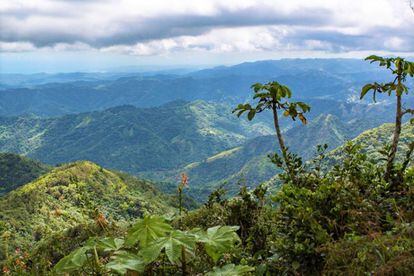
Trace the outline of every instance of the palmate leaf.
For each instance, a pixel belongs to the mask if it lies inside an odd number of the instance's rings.
[[[249,266],[243,265],[237,265],[237,266],[233,264],[227,264],[221,268],[215,267],[212,272],[207,273],[206,275],[209,276],[242,276],[247,274],[250,272],[254,271],[254,268]]]
[[[205,248],[208,255],[215,261],[216,263],[223,253],[230,251],[240,240],[236,232],[240,228],[237,226],[217,226],[208,229],[206,233],[200,234],[198,238],[200,242],[205,243]]]
[[[187,253],[194,254],[195,244],[195,235],[177,230],[175,230],[170,232],[168,236],[159,238],[150,243],[147,247],[143,248],[140,253],[147,263],[150,263],[157,259],[163,249],[165,252],[169,261],[174,264],[178,263],[181,259],[182,248],[183,246]]]
[[[108,238],[103,238],[96,241],[96,247],[105,251],[115,251],[121,249],[124,244],[124,240],[119,238],[107,237]]]
[[[138,256],[134,254],[124,251],[117,251],[111,258],[110,262],[108,262],[105,266],[107,269],[117,273],[121,275],[125,275],[126,274],[128,270],[140,272],[143,272],[145,269],[145,264],[143,260]]]
[[[139,242],[141,247],[146,247],[150,243],[156,239],[164,236],[173,229],[168,223],[166,223],[164,218],[157,216],[146,216],[145,218],[139,219],[133,227],[129,230],[126,240],[126,245],[132,246]]]
[[[91,248],[87,247],[82,247],[77,249],[71,253],[60,260],[54,267],[54,271],[57,273],[62,273],[73,272],[78,270],[82,268],[85,264],[87,260],[87,251]]]

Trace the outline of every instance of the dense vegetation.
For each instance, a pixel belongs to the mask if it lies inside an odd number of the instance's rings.
[[[118,224],[126,223],[145,214],[173,214],[177,203],[173,198],[163,195],[154,188],[153,184],[124,174],[107,170],[90,162],[84,161],[61,166],[45,174],[38,179],[15,190],[0,198],[0,231],[3,236],[0,249],[0,260],[7,259],[17,247],[27,251],[31,246],[36,245],[36,262],[46,267],[53,264],[90,235],[95,234],[119,227]]]
[[[414,136],[413,119],[403,125],[403,115],[414,115],[413,111],[402,104],[409,90],[405,84],[408,79],[414,76],[414,64],[403,59],[372,56],[367,59],[389,69],[398,76],[388,84],[371,83],[362,89],[361,99],[371,90],[397,97],[395,112],[395,124],[388,124],[365,132],[332,152],[328,152],[328,145],[317,145],[315,157],[305,159],[291,149],[296,144],[300,150],[300,141],[288,141],[294,139],[315,140],[304,132],[304,136],[291,136],[282,131],[285,121],[283,117],[309,125],[308,130],[324,129],[321,133],[333,142],[349,140],[349,136],[341,134],[350,122],[334,127],[332,132],[322,126],[333,121],[330,114],[313,127],[307,117],[311,107],[305,102],[292,100],[293,91],[277,81],[253,84],[253,100],[237,106],[233,112],[250,120],[256,119],[259,113],[270,113],[275,132],[271,146],[274,152],[260,151],[260,155],[268,153],[269,162],[279,173],[272,180],[250,189],[242,185],[236,196],[228,196],[223,186],[217,185],[202,207],[192,210],[183,204],[189,201],[182,198],[192,187],[191,179],[183,172],[177,189],[178,199],[160,194],[150,183],[122,174],[110,171],[86,161],[65,165],[55,169],[36,180],[0,198],[0,224],[3,274],[17,273],[87,275],[139,274],[150,275],[410,275],[414,272],[414,168],[413,164]],[[236,147],[206,159],[212,164],[220,159],[224,160],[248,148]],[[201,165],[193,163],[191,170]],[[216,169],[225,163],[217,163]]]
[[[9,191],[13,190],[22,185],[32,181],[49,170],[49,166],[43,164],[37,161],[31,160],[16,154],[8,153],[0,153],[0,195]]]

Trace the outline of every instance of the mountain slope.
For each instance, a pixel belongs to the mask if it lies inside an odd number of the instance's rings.
[[[192,196],[199,198],[204,198],[215,188],[222,185],[229,190],[231,194],[238,190],[237,183],[245,184],[249,186],[255,186],[273,177],[278,171],[276,167],[272,164],[267,156],[272,153],[278,150],[278,146],[275,136],[270,135],[253,138],[242,145],[222,152],[198,162],[191,163],[180,169],[188,174],[191,181],[191,187],[190,192]],[[301,125],[295,127],[287,131],[284,136],[287,145],[292,152],[300,154],[306,160],[310,159],[315,153],[317,145],[327,143],[330,148],[334,148],[342,144],[353,136],[358,131],[352,123],[344,124],[335,116],[328,114],[326,115],[321,115],[305,126]],[[166,178],[172,180],[180,171],[175,171],[158,177],[162,179]]]
[[[24,184],[28,183],[37,178],[41,175],[47,172],[51,169],[50,167],[37,161],[26,158],[19,155],[14,154],[10,153],[0,153],[0,195],[8,192],[15,189],[20,186]]]
[[[270,179],[278,172],[278,169],[272,164],[267,156],[275,151],[279,148],[274,135],[253,138],[242,145],[222,152],[198,162],[190,163],[179,170],[159,175],[152,175],[149,177],[173,181],[174,177],[181,171],[185,171],[189,176],[191,183],[189,193],[195,198],[205,199],[212,190],[222,185],[232,194],[238,191],[238,183],[254,187],[261,183]],[[328,143],[329,149],[334,149],[344,144],[345,142],[354,138],[368,127],[375,127],[381,122],[374,119],[369,121],[352,119],[344,122],[334,115],[328,114],[322,114],[304,126],[300,125],[285,132],[285,141],[290,150],[302,157],[305,161],[311,159],[316,153],[316,145]],[[368,134],[363,133],[361,137],[369,136],[369,139],[361,138],[355,138],[359,141],[368,141],[363,145],[369,149],[381,141],[390,136],[391,132],[390,125],[385,132],[382,126],[377,129],[367,131]],[[407,136],[409,129],[405,129],[402,138],[402,143],[408,139]]]
[[[380,160],[383,156],[379,152],[385,144],[390,144],[392,137],[394,129],[394,124],[387,123],[375,128],[365,131],[352,140],[355,143],[361,145],[362,151],[366,153],[369,159],[371,159],[376,162],[384,162]],[[401,160],[404,157],[405,153],[408,149],[408,143],[414,141],[414,126],[408,123],[403,125],[397,155],[397,159]],[[342,161],[343,156],[342,151],[343,153],[344,146],[340,146],[332,151],[328,156],[328,163],[333,163]]]
[[[139,217],[146,213],[166,214],[174,212],[175,208],[171,206],[172,199],[162,194],[155,189],[152,183],[105,169],[91,162],[84,161],[61,166],[42,176],[38,179],[15,190],[0,198],[0,233],[7,232],[11,234],[9,241],[10,248],[30,246],[41,241],[46,237],[80,225],[93,224],[102,215],[108,222],[127,220]],[[2,255],[3,246],[0,250],[0,257]]]
[[[191,103],[181,102],[170,103],[156,108],[138,108],[131,106],[122,106],[98,112],[85,113],[45,119],[34,117],[0,118],[0,150],[23,154],[50,164],[62,163],[78,160],[90,160],[103,166],[134,173],[139,173],[151,170],[161,170],[172,169],[190,162],[202,159],[226,149],[236,146],[253,137],[270,133],[270,128],[263,121],[252,125],[246,121],[240,120],[232,114],[229,106],[221,104],[213,104],[200,101]]]

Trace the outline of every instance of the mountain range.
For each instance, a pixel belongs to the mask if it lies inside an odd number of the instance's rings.
[[[364,61],[349,59],[285,59],[287,60],[264,61],[245,63],[228,67],[220,67],[192,72],[185,74],[161,74],[149,75],[138,73],[134,75],[130,73],[122,75],[114,74],[84,74],[80,73],[48,76],[49,82],[45,83],[28,81],[27,86],[21,76],[14,82],[22,84],[8,87],[7,83],[13,82],[13,76],[2,76],[0,84],[4,88],[0,90],[0,116],[13,116],[25,114],[34,114],[40,116],[57,116],[65,114],[94,111],[127,104],[142,107],[156,107],[171,101],[180,100],[190,101],[201,100],[220,102],[224,101],[233,104],[249,99],[250,87],[253,83],[277,80],[291,87],[296,97],[303,99],[331,99],[345,101],[352,101],[358,98],[360,88],[367,82],[387,80],[387,72],[377,68]]]
[[[101,111],[65,115],[60,117],[44,118],[31,115],[0,118],[0,151],[21,154],[41,161],[50,165],[54,165],[81,160],[89,160],[105,167],[123,171],[160,182],[160,188],[169,192],[175,191],[175,185],[181,172],[187,172],[192,182],[191,196],[204,199],[214,188],[224,184],[232,192],[237,190],[237,184],[241,181],[253,186],[267,180],[277,173],[266,156],[277,149],[271,118],[263,114],[259,114],[253,123],[232,114],[231,104],[199,101],[191,102],[175,101],[158,107],[142,108],[131,106],[120,106]],[[306,160],[312,157],[317,144],[329,144],[330,150],[353,138],[363,131],[380,125],[391,118],[392,109],[385,105],[367,105],[341,102],[330,100],[313,100],[317,107],[309,116],[309,124],[305,126],[285,119],[280,120],[284,127],[287,144],[292,151],[298,153]]]
[[[311,111],[307,116],[309,124],[304,126],[285,118],[280,121],[289,148],[308,161],[313,155],[316,145],[327,143],[332,150],[364,131],[391,121],[394,111],[393,102],[380,96],[377,103],[359,100],[359,91],[366,82],[387,80],[387,72],[360,60],[348,59],[285,59],[286,60],[250,62],[228,67],[224,66],[191,72],[113,73],[79,73],[48,75],[40,74],[27,76],[17,75],[2,76],[0,94],[0,151],[20,154],[53,165],[81,160],[89,160],[104,167],[123,171],[157,181],[164,191],[174,191],[179,174],[187,171],[192,183],[191,195],[203,199],[216,187],[223,185],[234,192],[239,182],[253,186],[272,177],[277,172],[266,156],[278,148],[275,142],[272,117],[265,113],[258,115],[253,123],[232,114],[232,110],[239,102],[247,102],[251,95],[250,85],[255,82],[277,80],[293,88],[294,100],[305,100],[311,107]],[[32,178],[45,171],[33,169]],[[22,183],[15,183],[2,190],[6,191]],[[414,103],[414,97],[406,97],[408,104]]]

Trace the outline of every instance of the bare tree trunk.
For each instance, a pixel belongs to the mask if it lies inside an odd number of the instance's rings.
[[[398,93],[398,89],[397,88],[397,100],[396,115],[395,128],[394,130],[392,143],[389,155],[388,156],[386,170],[384,177],[387,182],[391,181],[391,177],[392,171],[394,167],[394,162],[396,155],[401,132],[402,122],[403,113],[402,108],[402,95]],[[402,70],[401,65],[399,65],[398,72],[398,87],[401,87],[401,75],[400,75]]]
[[[186,258],[185,253],[185,249],[183,245],[181,248],[181,255],[182,259],[181,257],[182,267],[182,275],[184,276],[188,275],[187,270]]]
[[[282,153],[287,169],[288,173],[290,176],[292,181],[296,180],[295,179],[294,173],[292,169],[291,168],[287,153],[287,149],[284,142],[283,137],[281,133],[278,116],[278,114],[275,106],[272,107],[274,122],[274,126],[276,131],[277,137]]]

